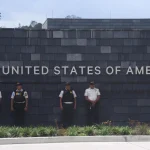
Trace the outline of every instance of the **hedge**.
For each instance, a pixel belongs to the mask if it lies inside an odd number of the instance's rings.
[[[0,129],[0,138],[17,137],[39,137],[58,136],[89,136],[108,135],[150,135],[150,127],[147,125],[138,125],[133,127],[129,126],[112,126],[100,125],[96,125],[94,126],[90,126],[80,127],[76,126],[70,127],[66,129],[61,128],[61,129],[56,128],[51,126],[47,127],[41,127],[43,126],[35,127],[11,127],[1,126]]]

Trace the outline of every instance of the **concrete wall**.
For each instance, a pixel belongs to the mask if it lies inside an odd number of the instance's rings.
[[[48,18],[43,25],[43,29],[121,29],[119,30],[126,29],[150,29],[150,19],[73,19],[55,18]]]
[[[27,125],[34,124],[34,125],[41,124],[54,124],[55,119],[60,119],[59,99],[58,96],[60,91],[64,86],[64,81],[70,81],[78,96],[77,101],[77,110],[75,116],[75,124],[81,125],[85,125],[86,115],[84,97],[84,91],[88,86],[88,82],[92,80],[96,81],[96,86],[100,89],[101,93],[100,118],[100,121],[112,120],[117,123],[127,123],[128,118],[146,122],[150,120],[150,98],[150,77],[143,75],[125,75],[125,71],[130,65],[134,68],[136,66],[148,66],[150,63],[149,58],[150,60],[150,30],[144,30],[85,30],[38,30],[40,31],[32,30],[8,29],[0,29],[0,68],[10,66],[48,66],[52,70],[55,65],[64,66],[66,65],[70,67],[75,66],[101,66],[102,74],[100,75],[87,75],[87,73],[70,76],[71,75],[59,75],[57,76],[51,72],[47,75],[38,75],[36,76],[32,74],[29,77],[27,74],[21,75],[6,75],[0,74],[0,90],[2,91],[3,97],[2,110],[0,122],[7,125],[11,124],[10,101],[10,96],[13,89],[15,88],[14,83],[18,81],[24,83],[24,88],[29,92],[29,110],[27,116]],[[123,70],[119,75],[106,75],[103,70],[109,65],[114,66],[122,66]]]

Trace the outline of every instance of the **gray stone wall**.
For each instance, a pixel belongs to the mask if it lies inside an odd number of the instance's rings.
[[[2,66],[28,66],[48,66],[51,71],[50,71],[48,75],[35,75],[31,72],[30,76],[25,73],[22,75],[5,75],[0,73],[0,87],[3,97],[1,117],[1,124],[10,125],[12,121],[12,115],[10,112],[10,98],[12,90],[15,88],[14,83],[18,81],[24,83],[24,88],[29,92],[29,110],[27,114],[27,125],[33,124],[34,125],[45,124],[43,125],[54,124],[54,119],[60,120],[59,98],[58,97],[60,90],[65,87],[63,82],[70,81],[77,94],[77,109],[75,113],[75,118],[74,123],[78,125],[84,125],[86,120],[86,112],[85,107],[84,92],[87,87],[90,80],[95,81],[97,88],[99,88],[101,92],[100,115],[100,122],[110,120],[118,124],[121,123],[127,123],[129,118],[132,119],[146,122],[150,122],[150,108],[149,110],[150,102],[150,85],[149,87],[150,79],[149,75],[125,75],[126,69],[130,66],[135,67],[146,66],[150,65],[150,30],[70,30],[32,30],[10,29],[0,29],[0,72],[2,71]],[[68,71],[66,76],[61,72],[61,75],[56,75],[52,72],[55,65],[60,66],[70,66],[68,67],[77,66],[101,66],[101,75],[87,75],[87,73],[69,76]],[[107,66],[122,66],[121,74],[108,76],[104,71]]]
[[[55,18],[47,18],[47,19],[43,25],[43,29],[121,29],[119,30],[126,29],[150,29],[150,19],[73,19]]]

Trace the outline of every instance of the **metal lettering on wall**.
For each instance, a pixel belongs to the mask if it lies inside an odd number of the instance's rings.
[[[79,67],[71,66],[73,67],[65,66],[55,66],[52,70],[55,75],[61,75],[59,74],[67,75],[84,75],[82,74],[91,75],[100,75],[101,73],[101,67],[99,66],[77,66]],[[7,75],[25,75],[25,74],[29,75],[33,72],[34,75],[48,75],[51,70],[46,66],[25,66],[9,67],[11,66],[6,67],[2,66],[2,74]],[[141,66],[143,67],[134,66],[134,68],[133,69],[130,65],[126,70],[125,75],[129,75],[127,74],[134,75],[150,75],[150,66]],[[121,71],[121,66],[117,66],[113,67],[111,66],[109,66],[105,68],[105,73],[108,75],[118,75]],[[77,70],[78,68],[78,72]],[[68,71],[68,74],[67,73]]]

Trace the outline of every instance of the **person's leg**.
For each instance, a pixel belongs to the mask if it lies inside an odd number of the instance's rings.
[[[17,126],[21,126],[23,122],[22,120],[24,119],[23,116],[24,118],[22,110],[24,109],[22,109],[20,104],[16,104],[15,106],[14,104],[14,125]]]
[[[65,114],[64,107],[63,105],[62,115],[61,122],[62,120],[62,125],[64,128],[65,118]]]
[[[19,107],[16,111],[15,109],[15,123],[16,121],[15,125],[18,126],[24,126],[24,116],[25,114],[24,109],[19,109]]]
[[[63,104],[62,116],[62,120],[63,126],[65,129],[67,125],[67,111],[66,104]]]
[[[95,118],[94,120],[95,114],[95,107],[91,107],[91,125],[94,125],[94,122]]]
[[[19,126],[19,115],[20,115],[18,110],[16,109],[14,112],[14,124],[15,126]]]
[[[19,126],[21,126],[21,121],[22,123],[21,119],[23,119],[21,117],[22,115],[20,110],[18,110],[17,113],[17,126],[21,127]]]
[[[94,124],[98,124],[99,122],[99,103],[100,102],[96,103],[94,110]]]
[[[64,123],[64,110],[61,110],[61,127],[63,127]]]
[[[19,124],[20,126],[24,126],[24,121],[25,113],[23,108],[21,111],[20,109],[19,121],[20,119]]]
[[[68,122],[68,126],[72,126],[73,125],[74,113],[73,104],[68,104],[68,118],[67,116]]]
[[[70,105],[68,104],[66,104],[66,127],[69,127],[70,125]]]
[[[87,108],[87,125],[90,125],[88,126],[92,125],[92,108],[90,103],[88,101]]]

